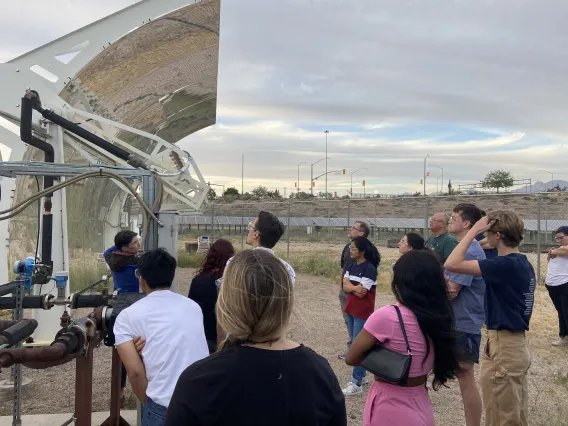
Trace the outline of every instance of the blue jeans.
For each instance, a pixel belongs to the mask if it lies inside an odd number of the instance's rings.
[[[366,320],[349,315],[347,315],[347,324],[349,335],[352,339],[353,342],[357,336],[364,326]],[[362,380],[366,374],[366,370],[362,367],[353,367],[352,382],[357,385],[361,387]]]
[[[167,408],[157,404],[148,397],[143,409],[142,426],[163,426],[166,418]]]

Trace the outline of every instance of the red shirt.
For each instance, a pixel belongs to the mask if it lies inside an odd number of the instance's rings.
[[[353,285],[366,287],[368,291],[365,296],[361,298],[352,293],[347,294],[344,312],[349,315],[366,320],[374,311],[375,304],[377,272],[375,267],[367,261],[360,264],[354,263],[349,265],[345,271],[344,279],[346,276]]]

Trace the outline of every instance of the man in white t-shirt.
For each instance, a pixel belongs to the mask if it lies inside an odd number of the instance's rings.
[[[165,420],[166,412],[179,376],[189,365],[208,356],[209,352],[204,332],[202,311],[197,303],[170,290],[174,277],[177,264],[176,259],[163,249],[148,251],[140,257],[136,274],[140,287],[147,296],[120,312],[113,327],[116,348],[125,367],[133,390],[140,402],[144,405],[142,426],[162,426]],[[139,336],[145,341],[141,354],[137,350],[133,339]]]

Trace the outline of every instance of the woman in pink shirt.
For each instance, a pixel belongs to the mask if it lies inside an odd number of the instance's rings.
[[[380,381],[376,377],[368,395],[364,415],[364,426],[388,425],[393,426],[435,426],[434,415],[426,386],[428,374],[433,370],[434,377],[432,386],[435,391],[448,380],[455,378],[458,372],[453,312],[449,301],[446,284],[440,264],[434,255],[429,251],[412,250],[404,255],[396,262],[392,284],[392,289],[402,316],[412,354],[412,359],[408,383],[403,387]],[[367,321],[363,329],[355,339],[346,357],[346,364],[353,366],[360,365],[366,354],[377,344],[403,354],[408,353],[395,308],[389,305],[376,310]]]

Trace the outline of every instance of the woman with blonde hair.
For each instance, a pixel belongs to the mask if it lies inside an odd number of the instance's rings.
[[[285,338],[294,305],[294,295],[292,281],[282,262],[271,253],[261,250],[247,250],[236,255],[226,269],[216,308],[217,321],[226,334],[218,352],[186,369],[179,379],[169,406],[165,425],[245,425],[249,426],[262,425],[280,426],[289,425],[347,425],[345,401],[337,380],[327,360],[306,347]]]

